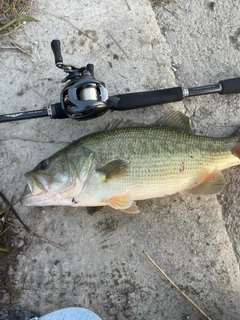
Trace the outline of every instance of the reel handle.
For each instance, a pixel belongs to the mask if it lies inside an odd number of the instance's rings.
[[[55,58],[55,62],[56,66],[62,65],[63,63],[63,59],[61,53],[61,48],[60,41],[58,40],[53,40],[51,43],[51,47]]]

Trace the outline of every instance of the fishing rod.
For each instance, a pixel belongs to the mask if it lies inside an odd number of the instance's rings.
[[[197,87],[186,88],[178,87],[164,89],[144,92],[139,92],[109,96],[106,88],[104,82],[96,80],[94,76],[94,64],[89,64],[85,67],[79,68],[69,65],[63,64],[60,42],[59,40],[52,40],[51,46],[55,59],[56,66],[68,74],[62,81],[62,83],[68,82],[60,94],[60,102],[49,106],[45,109],[22,112],[0,115],[0,122],[16,121],[44,117],[49,117],[52,119],[58,119],[69,118],[81,121],[95,118],[101,116],[109,110],[116,111],[121,111],[146,107],[154,105],[163,104],[180,101],[187,97],[203,95],[215,93],[224,94],[236,94],[240,93],[240,78],[236,78],[223,80],[216,84]]]

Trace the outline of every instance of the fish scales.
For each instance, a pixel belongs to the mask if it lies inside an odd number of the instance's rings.
[[[187,134],[178,130],[173,130],[168,128],[154,127],[136,127],[132,128],[123,128],[90,135],[79,140],[79,143],[94,151],[97,155],[99,166],[103,165],[118,158],[130,161],[130,171],[128,175],[117,181],[118,188],[121,189],[131,188],[134,200],[166,195],[182,190],[190,180],[191,183],[193,175],[197,176],[198,170],[207,169],[211,171],[216,169],[221,170],[227,167],[240,163],[238,158],[234,157],[231,152],[232,147],[236,144],[236,138],[211,138]]]
[[[82,206],[94,206],[109,205],[114,208],[131,213],[139,212],[134,200],[139,200],[167,196],[184,190],[197,194],[215,194],[221,191],[224,185],[224,178],[220,171],[226,168],[240,164],[240,143],[236,137],[218,138],[213,138],[195,135],[167,126],[151,125],[153,126],[143,126],[123,127],[95,133],[82,137],[42,162],[32,171],[26,174],[31,193],[24,197],[22,202],[26,205],[59,205]]]

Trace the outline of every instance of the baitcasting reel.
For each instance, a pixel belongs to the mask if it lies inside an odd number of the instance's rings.
[[[69,74],[61,82],[67,82],[60,95],[60,103],[53,104],[45,109],[13,113],[4,115],[0,115],[0,123],[4,122],[22,120],[44,117],[49,117],[52,119],[58,119],[69,118],[77,120],[89,120],[100,116],[109,110],[121,111],[140,108],[174,102],[181,101],[186,97],[216,93],[223,94],[235,94],[240,93],[240,78],[236,78],[224,80],[216,84],[197,87],[187,88],[178,87],[152,91],[123,94],[108,97],[108,93],[103,82],[99,81],[94,78],[94,67],[91,63],[81,69],[70,65],[64,65],[61,53],[59,40],[53,40],[51,45],[55,58],[55,65]]]
[[[62,91],[60,95],[60,101],[62,109],[66,113],[68,117],[78,120],[84,120],[97,117],[103,114],[108,111],[108,106],[107,102],[108,98],[108,93],[105,87],[104,83],[99,81],[94,78],[94,68],[93,64],[89,64],[85,67],[79,68],[69,65],[64,65],[60,47],[60,40],[53,40],[51,44],[52,50],[54,54],[55,58],[55,63],[57,67],[64,70],[69,75],[63,79],[62,82],[66,82],[69,81]],[[51,106],[48,111],[51,112]]]

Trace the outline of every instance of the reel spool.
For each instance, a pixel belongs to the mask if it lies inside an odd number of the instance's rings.
[[[53,40],[51,44],[52,49],[55,57],[55,63],[57,67],[64,70],[69,75],[62,80],[62,82],[70,81],[63,89],[60,94],[60,101],[62,109],[66,113],[68,117],[77,120],[85,120],[94,118],[100,116],[106,112],[107,112],[109,108],[107,103],[108,97],[108,93],[103,82],[99,81],[94,78],[94,66],[91,64],[89,64],[85,67],[81,68],[77,68],[73,66],[69,65],[64,65],[60,49],[60,40]]]

